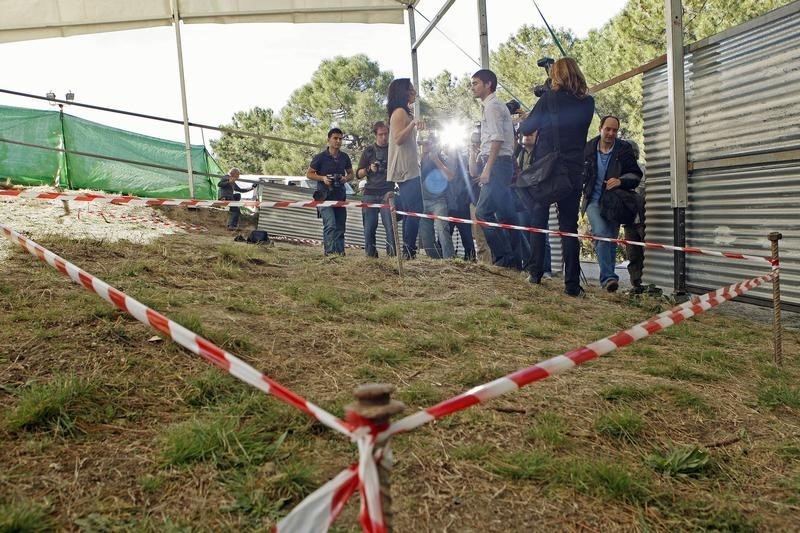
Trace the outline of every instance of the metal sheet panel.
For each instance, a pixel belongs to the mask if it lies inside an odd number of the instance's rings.
[[[270,234],[294,238],[307,239],[322,241],[322,220],[317,217],[315,208],[273,208],[265,207],[259,209],[259,218],[258,229],[265,230]],[[311,189],[270,183],[260,183],[260,200],[267,201],[311,201]],[[364,244],[362,216],[362,209],[357,207],[346,207],[348,212],[345,239],[345,244],[363,248]],[[383,255],[385,248],[385,232],[380,221],[376,233],[376,240],[379,254]],[[464,254],[459,232],[454,231],[453,241],[457,257],[463,257]],[[399,228],[402,232],[402,221]]]
[[[779,10],[691,47],[692,54],[686,57],[687,87],[687,151],[690,162],[702,162],[708,167],[689,175],[689,202],[687,210],[687,245],[701,248],[722,249],[765,256],[769,255],[769,242],[766,237],[770,231],[779,231],[785,236],[780,244],[783,269],[782,295],[784,303],[793,308],[800,306],[800,162],[750,162],[708,164],[723,158],[782,152],[800,148],[800,31],[800,1]],[[644,96],[645,149],[647,157],[647,240],[672,243],[672,217],[669,194],[668,125],[666,113],[666,69],[662,67],[646,73],[643,84]],[[690,254],[687,258],[687,283],[692,290],[707,290],[761,273],[766,270],[750,263]],[[648,249],[645,265],[645,280],[672,288],[672,256],[659,257]],[[765,302],[772,295],[767,288],[752,293]]]
[[[643,80],[644,151],[646,156],[645,180],[646,210],[646,226],[645,241],[673,244],[673,217],[670,199],[670,156],[669,147],[670,141],[668,115],[668,93],[666,65],[645,74]],[[645,250],[643,279],[644,283],[654,283],[670,292],[673,286],[673,253],[659,250]]]

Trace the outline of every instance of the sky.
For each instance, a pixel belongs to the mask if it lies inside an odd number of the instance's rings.
[[[379,63],[382,69],[392,71],[396,77],[412,77],[408,25],[306,24],[264,24],[190,24],[181,26],[189,121],[213,125],[228,123],[234,113],[258,106],[280,110],[294,91],[308,81],[323,59],[363,53]],[[174,28],[168,26],[147,29],[0,44],[0,62],[3,66],[0,88],[41,95],[53,90],[59,99],[72,89],[76,101],[178,119],[182,118],[175,33]],[[477,0],[457,0],[437,26],[472,57],[466,56],[435,30],[418,49],[420,79],[432,78],[444,69],[458,75],[475,72],[479,58]],[[628,0],[537,0],[550,26],[568,28],[582,38],[620,12]],[[487,0],[489,49],[494,50],[524,24],[544,25],[531,0]],[[65,112],[116,127],[183,142],[183,127],[130,117],[66,106]],[[46,102],[0,94],[0,104],[43,109],[50,107]],[[445,0],[421,0],[416,8],[431,20]],[[218,137],[218,133],[191,128],[191,142],[197,144]],[[418,14],[415,22],[418,35],[428,24]]]

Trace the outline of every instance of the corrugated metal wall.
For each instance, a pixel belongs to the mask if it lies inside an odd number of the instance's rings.
[[[796,158],[792,151],[800,148],[800,3],[796,2],[776,11],[691,46],[685,59],[686,95],[687,155],[693,169],[688,177],[687,244],[701,248],[730,249],[744,253],[766,256],[770,254],[768,232],[779,231],[784,235],[780,244],[782,263],[782,297],[789,308],[800,307],[800,152]],[[644,74],[644,99],[645,149],[647,157],[647,240],[671,243],[673,235],[669,180],[669,134],[667,116],[667,83],[666,66]],[[749,277],[764,271],[753,264],[690,254],[687,258],[687,284],[692,291],[708,290]],[[673,254],[648,250],[645,265],[645,280],[671,289],[673,285]],[[752,296],[765,300],[771,299],[771,288],[755,290]]]
[[[258,229],[265,230],[271,234],[294,238],[311,239],[322,241],[322,219],[317,217],[316,209],[310,208],[267,208],[259,209],[259,218]],[[268,183],[261,183],[260,188],[260,200],[265,201],[312,201],[312,189]],[[347,207],[347,229],[345,235],[345,244],[364,247],[362,215],[362,209],[354,207]],[[381,256],[385,250],[385,234],[382,224],[379,222],[376,236],[378,249]]]

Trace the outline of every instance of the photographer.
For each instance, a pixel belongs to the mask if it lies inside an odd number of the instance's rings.
[[[594,111],[594,100],[588,93],[585,78],[575,60],[571,58],[562,58],[555,62],[549,70],[550,88],[544,92],[529,115],[520,125],[520,133],[527,135],[538,132],[534,153],[534,162],[557,151],[559,156],[553,171],[558,180],[567,180],[564,184],[566,192],[554,200],[558,208],[559,230],[577,234],[579,203],[581,190],[583,163],[583,153],[589,128]],[[575,237],[562,237],[562,253],[565,271],[565,294],[572,296],[581,296],[584,292],[580,285],[579,242]],[[534,232],[531,237],[532,256],[529,268],[529,282],[539,284],[544,274],[544,234]],[[534,200],[530,207],[532,227],[546,229],[549,216],[550,200]]]
[[[241,200],[241,192],[249,192],[252,188],[245,189],[240,187],[236,182],[241,174],[239,168],[232,168],[227,175],[223,176],[218,183],[218,199],[228,201],[237,201]],[[227,231],[234,231],[238,229],[238,224],[240,216],[240,208],[237,206],[230,206],[227,227]]]
[[[375,143],[364,150],[358,164],[358,168],[356,173],[358,178],[366,178],[362,199],[364,203],[384,203],[385,194],[394,190],[394,184],[387,181],[388,143],[389,128],[380,120],[374,124],[372,130],[375,135]],[[379,211],[386,236],[385,250],[388,256],[395,256],[391,213],[388,209],[364,208],[362,212],[365,246],[365,255],[369,257],[378,257],[376,242],[376,235]]]
[[[589,141],[585,147],[585,165],[583,191],[584,196],[581,211],[587,213],[593,235],[598,237],[619,238],[620,224],[604,216],[601,206],[601,198],[614,189],[632,190],[637,187],[642,176],[642,172],[637,163],[632,146],[627,142],[616,137],[621,123],[616,116],[608,115],[601,118],[600,135]],[[596,253],[599,266],[601,287],[608,292],[615,292],[619,286],[619,276],[614,272],[617,246],[615,242],[596,241]]]
[[[423,201],[425,213],[441,216],[449,216],[448,206],[447,190],[456,173],[447,166],[446,160],[436,139],[430,137],[421,143],[422,152],[421,163],[421,170],[423,189]],[[449,222],[439,219],[430,220],[426,219],[421,221],[420,230],[424,247],[428,257],[450,259],[455,257],[455,251],[452,240],[452,235],[449,231]],[[427,221],[430,229],[425,229],[427,225],[422,225]]]
[[[343,139],[343,131],[338,128],[331,128],[328,133],[328,148],[314,157],[307,172],[307,178],[318,182],[314,195],[314,199],[320,201],[346,201],[345,183],[351,180],[353,176],[352,165],[349,156],[340,150]],[[345,236],[347,212],[345,207],[319,207],[318,212],[323,221],[323,239],[325,255],[335,254],[344,255]]]

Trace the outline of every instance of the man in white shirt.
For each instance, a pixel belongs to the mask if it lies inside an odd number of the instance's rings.
[[[472,77],[472,88],[473,96],[481,100],[481,145],[478,157],[478,166],[480,173],[478,180],[481,190],[476,209],[476,217],[482,221],[516,224],[518,220],[511,188],[513,173],[513,157],[515,141],[511,116],[505,104],[498,99],[495,93],[497,86],[497,76],[487,68],[476,72]],[[519,236],[517,230],[506,230],[484,227],[485,236],[494,258],[494,265],[520,269],[521,261],[515,252]]]

